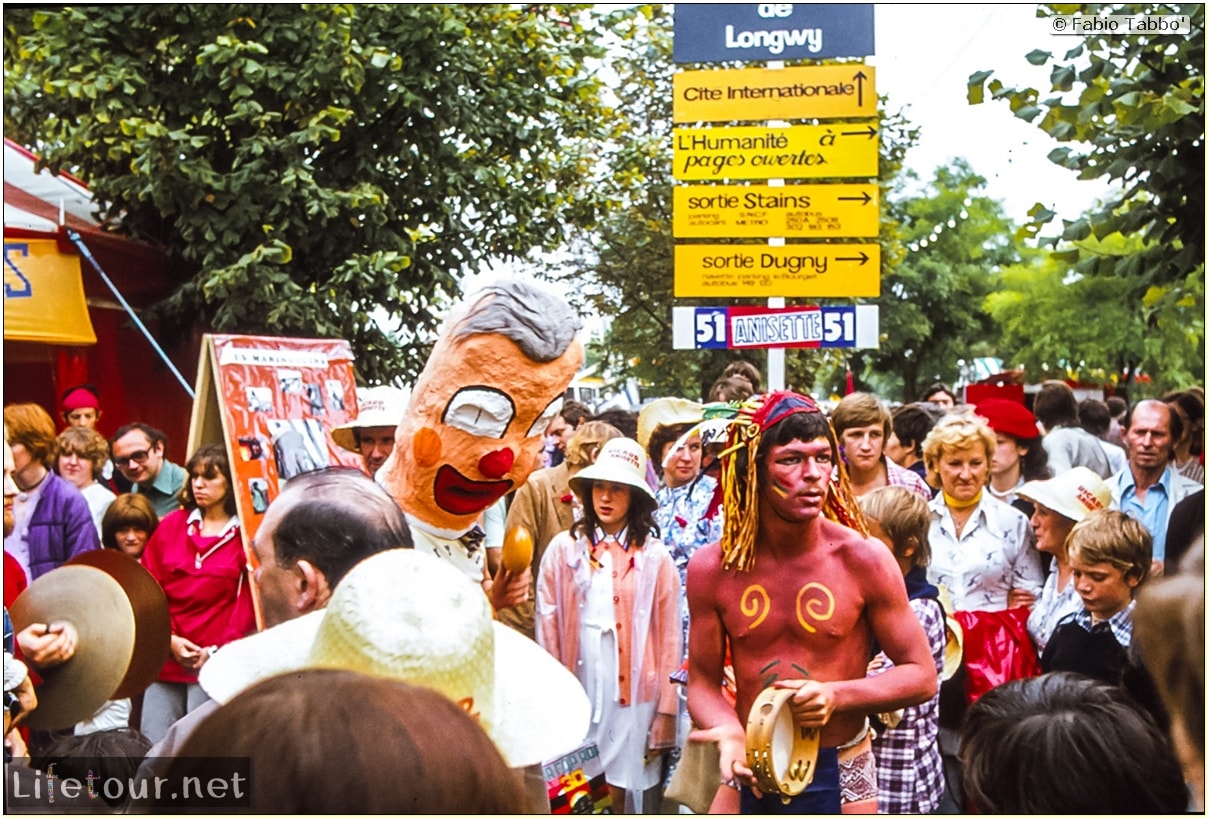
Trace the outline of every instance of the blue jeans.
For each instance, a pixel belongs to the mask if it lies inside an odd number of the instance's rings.
[[[740,813],[746,814],[841,814],[841,792],[837,751],[835,747],[819,749],[814,777],[808,788],[785,804],[779,794],[766,794],[758,800],[749,787],[742,787],[740,794]]]

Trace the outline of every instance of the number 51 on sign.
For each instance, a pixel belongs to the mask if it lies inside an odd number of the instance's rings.
[[[673,349],[762,348],[877,348],[879,332],[879,314],[877,305],[850,306],[797,306],[780,308],[748,307],[673,307]]]

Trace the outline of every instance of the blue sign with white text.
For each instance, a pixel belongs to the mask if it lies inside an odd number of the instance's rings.
[[[749,61],[769,61],[869,56],[874,53],[874,4],[800,4],[780,3],[732,4],[676,3],[674,15],[674,62],[681,63]]]
[[[729,349],[794,347],[801,348],[843,348],[876,349],[879,341],[879,312],[876,305],[804,306],[776,307],[743,306],[717,307],[673,307],[673,349]]]

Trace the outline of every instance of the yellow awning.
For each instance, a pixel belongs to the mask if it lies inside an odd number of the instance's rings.
[[[61,253],[54,239],[19,239],[4,237],[4,339],[9,340],[68,345],[90,345],[96,343],[96,336],[91,323],[85,300],[79,256]]]

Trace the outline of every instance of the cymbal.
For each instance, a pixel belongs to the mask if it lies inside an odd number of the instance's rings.
[[[171,624],[167,599],[160,585],[137,560],[120,551],[112,549],[97,549],[82,553],[68,560],[64,565],[89,565],[107,573],[121,585],[129,600],[135,617],[135,639],[132,660],[124,678],[110,699],[123,699],[140,693],[156,680],[170,654],[171,646]]]
[[[129,668],[135,641],[135,618],[131,604],[120,584],[104,571],[90,566],[64,565],[41,576],[20,594],[9,610],[16,633],[35,623],[68,622],[76,628],[78,639],[73,657],[61,665],[38,672],[44,682],[37,687],[38,705],[25,722],[33,729],[46,730],[68,728],[94,714],[115,692]]]

